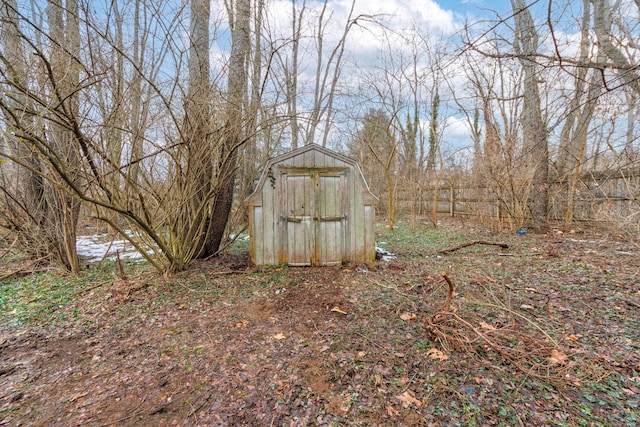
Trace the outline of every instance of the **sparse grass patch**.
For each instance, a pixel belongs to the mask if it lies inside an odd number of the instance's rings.
[[[68,390],[84,390],[107,396],[131,394],[140,409],[142,423],[170,424],[169,416],[211,425],[223,414],[230,424],[261,425],[449,425],[453,426],[516,425],[638,425],[640,398],[640,368],[637,307],[640,288],[634,277],[639,261],[612,257],[602,237],[582,236],[578,239],[536,235],[490,234],[470,227],[417,225],[414,231],[402,221],[393,233],[378,228],[378,240],[399,259],[367,265],[332,268],[242,267],[239,252],[226,264],[196,264],[192,270],[166,277],[131,273],[133,286],[141,280],[148,285],[118,300],[110,284],[119,281],[101,271],[76,279],[46,274],[0,283],[0,311],[6,339],[2,352],[18,362],[31,356],[29,344],[22,345],[17,332],[13,347],[12,332],[47,327],[65,333],[69,351],[47,353],[48,339],[30,338],[44,355],[37,375],[19,384],[25,392],[21,406],[47,407],[46,401],[65,402],[66,424],[82,424],[75,418],[84,404],[79,391],[60,397]],[[0,414],[33,426],[43,419],[0,401]],[[468,247],[442,256],[437,251],[481,238],[509,244],[507,251],[491,246]],[[6,374],[0,377],[0,388],[8,378],[23,381],[3,361]],[[86,368],[92,375],[67,374],[66,368],[77,365]],[[442,270],[454,283],[448,310],[445,303],[450,287],[443,281]],[[115,385],[109,381],[116,370],[126,380]],[[88,332],[83,319],[99,325]],[[46,398],[37,401],[39,390],[46,390]],[[56,366],[48,355],[60,355]],[[109,411],[107,404],[90,408]]]
[[[66,322],[78,320],[78,309],[68,311],[67,306],[75,303],[78,296],[85,288],[93,287],[96,281],[105,277],[93,272],[77,277],[47,273],[39,273],[21,278],[6,280],[0,283],[0,317],[6,325],[19,326],[35,323],[50,327],[63,326]]]

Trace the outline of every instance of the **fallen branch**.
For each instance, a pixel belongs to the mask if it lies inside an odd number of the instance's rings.
[[[448,285],[448,290],[447,297],[445,303],[444,312],[448,312],[450,311],[451,301],[453,296],[454,290],[454,286],[452,282],[448,276],[447,275],[445,271],[442,271],[441,274],[444,279]]]
[[[6,274],[0,277],[0,282],[10,278],[23,272],[29,268],[33,266],[39,262],[49,257],[47,256],[49,255],[42,257],[32,261],[29,263],[21,267],[16,270]]]
[[[424,327],[428,339],[438,342],[446,349],[488,356],[488,350],[492,350],[499,358],[503,362],[507,361],[518,370],[528,376],[548,381],[564,382],[566,379],[563,375],[567,368],[563,361],[567,356],[559,352],[557,343],[545,332],[524,316],[518,315],[534,325],[546,338],[542,341],[531,335],[531,331],[496,327],[486,323],[482,318],[469,319],[453,311],[451,305],[455,289],[452,281],[443,270],[441,274],[448,286],[448,290],[443,310],[435,313],[425,320]],[[562,360],[553,362],[554,352],[563,356]],[[512,312],[507,308],[489,304],[489,307],[500,308]]]
[[[509,246],[507,244],[490,242],[482,240],[479,240],[471,242],[465,243],[452,248],[444,249],[437,252],[439,254],[444,254],[456,251],[463,248],[475,245],[487,245],[498,246],[503,249],[508,249]]]
[[[453,318],[458,322],[473,332],[475,336],[479,337],[483,342],[499,354],[505,360],[507,360],[515,366],[519,370],[526,375],[541,379],[547,379],[551,376],[537,373],[532,366],[527,367],[521,364],[517,357],[511,353],[515,350],[491,339],[468,321],[462,318],[455,313],[449,312],[441,312],[435,314],[442,318],[447,317]],[[444,333],[440,332],[445,339],[449,338]]]

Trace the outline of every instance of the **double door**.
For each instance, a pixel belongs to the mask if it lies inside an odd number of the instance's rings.
[[[346,195],[347,171],[302,170],[282,173],[282,196],[281,204],[282,214],[280,218],[283,233],[281,235],[284,239],[281,244],[286,252],[286,263],[293,266],[314,265],[337,265],[342,263],[345,246],[345,233],[347,217],[347,204]]]

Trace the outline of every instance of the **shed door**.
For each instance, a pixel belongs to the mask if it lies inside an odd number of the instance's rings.
[[[286,210],[284,214],[286,221],[286,245],[289,265],[311,265],[315,244],[315,228],[313,219],[315,214],[315,198],[313,181],[309,174],[304,175],[284,174],[286,194],[282,195],[285,199],[284,204]]]
[[[286,243],[288,264],[296,266],[309,265],[336,265],[342,262],[344,249],[345,209],[345,193],[346,173],[308,171],[303,174],[288,173],[283,175],[285,182],[284,206],[285,210],[283,217],[286,221]]]

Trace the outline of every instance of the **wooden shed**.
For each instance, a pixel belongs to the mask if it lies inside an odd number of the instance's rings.
[[[257,265],[284,265],[301,266],[338,265],[346,261],[354,262],[373,261],[375,257],[375,209],[378,199],[369,189],[358,163],[354,160],[315,144],[310,144],[267,161],[254,191],[245,201],[249,214],[250,254],[251,262]]]

